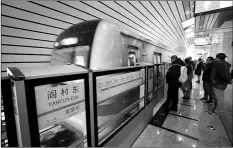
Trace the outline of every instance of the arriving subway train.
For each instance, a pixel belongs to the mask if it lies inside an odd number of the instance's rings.
[[[118,25],[106,20],[91,20],[93,21],[88,21],[77,24],[70,27],[61,33],[57,38],[54,44],[54,48],[51,59],[51,64],[54,65],[75,64],[84,66],[93,70],[108,69],[112,69],[118,67],[136,66],[139,63],[145,62],[145,59],[143,55],[144,49],[144,41],[125,34],[121,32]],[[99,103],[97,99],[98,130],[99,134],[98,137],[100,142],[103,140],[118,127],[123,123],[133,114],[139,110],[139,104],[133,105],[136,101],[140,99],[140,88],[137,87],[118,95]],[[85,113],[81,113],[65,120],[51,128],[41,131],[41,146],[57,146],[58,144],[62,146],[68,146],[80,139],[84,141],[74,146],[84,146],[86,141],[84,137],[86,137],[85,122]],[[71,135],[66,137],[61,135]],[[113,121],[108,123],[107,121]]]

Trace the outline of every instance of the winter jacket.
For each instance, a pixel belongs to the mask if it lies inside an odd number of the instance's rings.
[[[181,66],[184,66],[184,62],[182,60],[178,59],[176,60],[172,63],[172,65],[168,70],[166,74],[166,81],[169,85],[173,85],[180,86],[182,84],[179,80],[179,78],[181,74]]]
[[[210,64],[206,64],[206,66],[204,68],[203,72],[202,81],[209,82],[211,82],[210,75],[211,77],[211,73],[213,69],[214,63],[208,63]]]
[[[195,71],[195,75],[196,75],[200,76],[203,69],[203,65],[204,65],[202,61],[198,63],[197,64]]]
[[[212,71],[211,74],[211,81],[213,85],[213,87],[223,90],[225,90],[228,84],[230,84],[232,78],[230,73],[230,69],[231,65],[225,61],[218,61],[214,66]]]

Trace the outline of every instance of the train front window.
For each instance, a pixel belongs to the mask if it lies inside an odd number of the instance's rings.
[[[135,52],[130,51],[128,55],[128,66],[135,66],[136,64],[136,56]]]
[[[69,64],[74,64],[81,65],[87,67],[89,66],[89,62],[90,46],[75,46],[77,47],[72,47],[60,49],[57,49],[53,50],[51,61],[51,64],[54,65],[65,65],[71,63]]]

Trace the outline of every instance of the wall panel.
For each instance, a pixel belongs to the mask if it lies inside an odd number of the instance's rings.
[[[47,41],[36,40],[30,39],[18,38],[14,37],[10,37],[2,36],[2,44],[11,45],[20,45],[25,46],[23,45],[28,46],[34,46],[39,47],[52,48],[53,46],[53,42]]]
[[[50,41],[55,41],[55,40],[57,36],[48,34],[44,34],[42,33],[29,31],[25,30],[21,30],[16,28],[2,27],[1,28],[1,32],[2,36],[5,35],[14,36],[23,37],[37,39],[45,40]]]
[[[31,61],[35,62],[40,61],[50,61],[51,57],[49,54],[49,56],[45,56],[29,55],[8,55],[2,54],[2,62],[26,62]]]

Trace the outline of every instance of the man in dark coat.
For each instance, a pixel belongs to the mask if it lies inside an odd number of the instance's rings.
[[[205,67],[204,67],[202,79],[203,82],[204,96],[202,99],[199,100],[207,100],[206,103],[212,103],[213,99],[213,90],[210,78],[211,74],[214,64],[214,58],[210,56],[210,57],[207,58]]]
[[[176,111],[178,110],[178,106],[179,88],[182,84],[179,80],[181,68],[181,66],[183,66],[185,65],[184,62],[175,55],[171,57],[172,66],[168,69],[166,76],[166,81],[168,84],[167,100],[166,105],[168,111],[169,107],[169,106],[172,101],[172,103],[171,110]]]
[[[213,89],[214,102],[213,106],[211,110],[215,111],[220,112],[224,109],[224,92],[227,87],[227,85],[232,83],[232,78],[230,72],[230,70],[231,64],[225,61],[226,55],[223,53],[218,53],[216,56],[216,62],[211,73],[211,77],[210,78],[212,83]]]
[[[200,78],[204,65],[204,64],[201,58],[199,58],[198,61],[195,71],[195,75],[199,76],[198,77],[198,81],[197,79],[196,83],[200,83]]]

